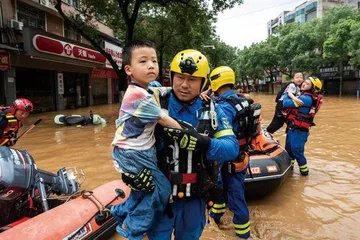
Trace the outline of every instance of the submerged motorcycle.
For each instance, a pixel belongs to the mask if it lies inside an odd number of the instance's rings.
[[[106,120],[99,115],[91,113],[93,112],[91,110],[89,116],[75,115],[77,114],[66,116],[62,114],[57,115],[54,117],[54,121],[56,124],[63,125],[68,125],[66,126],[75,125],[85,125],[92,124],[96,125],[105,124],[106,122]]]

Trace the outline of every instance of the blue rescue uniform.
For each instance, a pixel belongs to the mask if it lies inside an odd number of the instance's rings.
[[[306,157],[304,155],[304,148],[308,138],[309,134],[309,129],[302,129],[295,127],[292,122],[287,122],[287,127],[286,144],[285,148],[288,153],[293,160],[296,160],[299,166],[301,175],[308,175],[309,171],[308,169]],[[312,97],[309,95],[305,95],[303,94],[299,96],[299,100],[303,101],[304,105],[298,108],[299,112],[305,114],[309,114],[313,101]],[[283,108],[293,108],[297,107],[294,101],[287,96],[284,97],[283,104]]]
[[[238,173],[234,173],[222,172],[222,179],[218,179],[224,181],[224,194],[227,194],[227,204],[230,211],[234,213],[233,221],[235,232],[238,237],[246,239],[250,237],[250,231],[249,212],[245,197],[245,188],[244,184],[247,168],[244,169],[244,170]],[[234,132],[236,133],[240,131],[240,126],[239,122],[234,121],[236,117],[237,112],[233,106],[229,102],[225,101],[219,101],[218,103],[222,108],[225,114],[228,118],[231,123],[232,123]],[[217,220],[221,218],[225,212],[226,205],[224,200],[224,203],[215,203],[213,207],[210,212],[210,216]],[[230,90],[217,97],[220,99],[225,99],[231,97],[238,97],[233,90]],[[223,185],[222,183],[218,183],[219,186]]]
[[[174,230],[175,239],[182,240],[195,240],[200,238],[206,223],[205,211],[206,211],[205,201],[201,198],[185,198],[180,199],[178,198],[174,199],[174,203],[169,205],[173,213],[173,217],[170,218],[167,212],[165,211],[161,219],[153,227],[151,231],[146,234],[150,240],[156,240],[160,239],[165,240],[170,240]],[[229,123],[226,116],[220,107],[216,106],[217,119],[218,123],[218,128],[211,140],[210,146],[206,155],[207,159],[213,161],[229,161],[236,158],[239,152],[239,148],[236,137],[233,133],[231,123]],[[185,121],[195,127],[198,123],[204,106],[200,98],[196,98],[193,103],[189,105],[182,103],[171,92],[168,104],[169,115],[175,119]]]

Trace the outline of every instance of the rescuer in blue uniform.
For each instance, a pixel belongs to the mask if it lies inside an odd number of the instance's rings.
[[[301,175],[306,176],[309,174],[306,157],[304,156],[305,144],[308,138],[310,128],[315,125],[313,121],[315,115],[318,111],[322,103],[322,95],[319,94],[322,88],[322,84],[321,80],[315,77],[310,77],[304,81],[301,87],[301,92],[299,99],[305,104],[302,106],[298,106],[293,100],[286,96],[283,101],[283,106],[286,110],[286,118],[287,128],[286,145],[285,147],[292,159],[296,160],[299,166],[300,172]]]
[[[221,169],[221,176],[219,188],[223,187],[224,191],[224,197],[223,201],[215,202],[210,211],[210,216],[214,219],[217,224],[220,224],[220,219],[225,212],[226,202],[228,207],[233,214],[233,222],[236,236],[241,239],[248,239],[250,236],[250,231],[249,212],[245,197],[245,188],[244,183],[248,162],[248,155],[240,153],[238,157],[234,162],[225,162]],[[222,108],[229,120],[232,124],[234,132],[239,141],[241,151],[246,153],[247,149],[246,146],[247,142],[244,133],[247,130],[246,119],[249,119],[248,114],[250,111],[250,107],[249,100],[236,94],[233,90],[235,82],[235,73],[230,67],[224,66],[216,67],[211,73],[210,78],[211,89],[215,96],[215,100]],[[230,174],[229,164],[236,166]]]
[[[239,152],[238,141],[233,133],[231,124],[220,107],[213,102],[205,103],[199,98],[200,93],[205,87],[208,81],[209,65],[207,58],[197,50],[189,49],[179,52],[174,58],[170,67],[173,90],[166,99],[162,99],[162,107],[168,110],[169,116],[183,123],[183,129],[165,128],[160,136],[166,136],[163,143],[163,147],[158,154],[159,164],[165,175],[167,175],[172,186],[172,193],[167,210],[159,221],[155,221],[151,231],[146,234],[150,240],[156,239],[169,240],[174,232],[175,239],[184,240],[190,240],[199,239],[206,223],[205,213],[207,204],[212,207],[213,198],[211,193],[216,181],[218,165],[216,161],[230,161],[236,158]],[[144,180],[140,175],[124,181],[134,189],[139,188],[143,190]],[[139,182],[143,183],[138,187]]]

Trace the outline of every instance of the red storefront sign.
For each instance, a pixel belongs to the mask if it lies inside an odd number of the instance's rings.
[[[10,56],[8,52],[4,51],[0,51],[0,70],[6,70],[10,68]]]
[[[105,63],[106,59],[102,54],[96,51],[83,47],[62,41],[38,34],[33,37],[33,45],[37,51],[49,54],[66,57],[75,59],[80,60],[93,62],[100,63]]]
[[[95,68],[92,70],[91,77],[96,78],[108,78],[115,79],[117,78],[117,74],[116,73],[113,69],[107,68]]]

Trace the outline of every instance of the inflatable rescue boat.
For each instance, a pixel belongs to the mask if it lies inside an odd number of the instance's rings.
[[[280,186],[291,171],[292,170],[291,159],[289,155],[283,147],[265,130],[261,130],[259,134],[251,139],[251,143],[249,155],[250,157],[249,166],[245,180],[245,193],[247,198],[257,198],[265,196]]]
[[[131,190],[119,179],[105,184],[91,191],[80,190],[81,178],[85,176],[81,170],[80,174],[76,169],[60,169],[56,175],[37,168],[32,158],[27,151],[22,151],[0,146],[0,240],[24,239],[29,240],[54,239],[93,239],[106,238],[115,232],[117,222],[111,215],[109,210],[111,206],[125,201]]]

